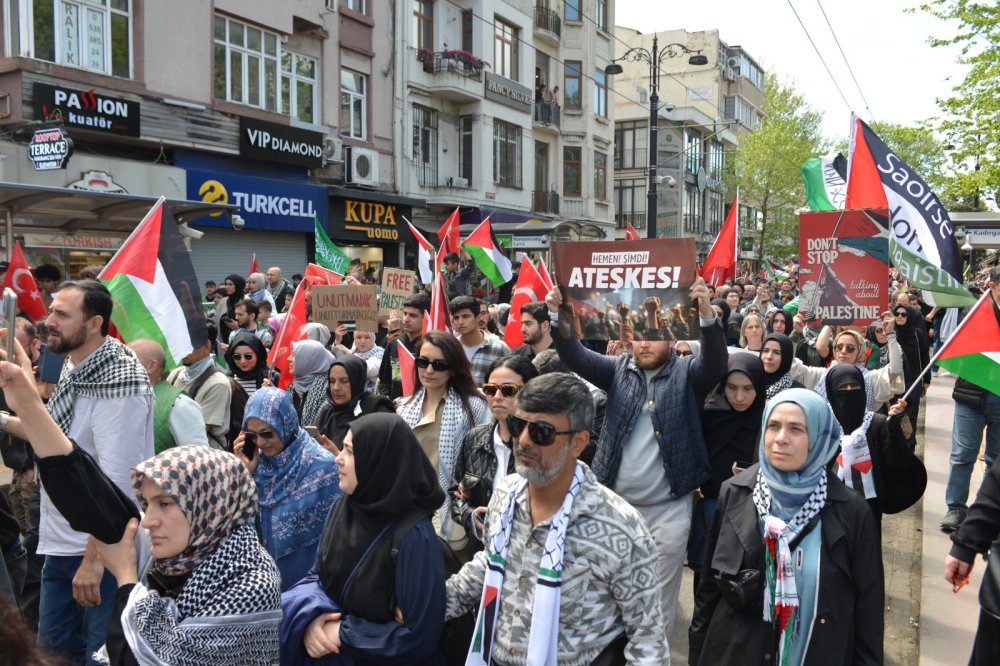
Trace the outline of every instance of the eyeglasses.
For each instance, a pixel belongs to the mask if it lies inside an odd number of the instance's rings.
[[[676,351],[677,356],[680,357],[692,356],[695,353],[692,351]]]
[[[247,360],[245,361],[255,360],[255,355],[251,353],[242,354],[234,353],[232,358],[236,361]]]
[[[418,356],[415,360],[415,364],[417,368],[424,369],[431,367],[438,372],[444,372],[449,370],[449,364],[446,360],[438,359],[432,360],[422,356]]]
[[[904,311],[899,311],[894,313],[894,316],[898,318],[901,317],[906,317],[907,313]]]
[[[482,390],[487,396],[491,397],[495,396],[498,391],[505,397],[509,398],[514,396],[519,392],[522,387],[516,384],[510,383],[497,384],[493,383],[486,383],[481,386]]]
[[[272,430],[268,430],[257,432],[246,430],[244,429],[245,439],[252,444],[256,445],[258,437],[264,440],[268,440],[277,439],[277,433]]]
[[[527,426],[529,437],[534,444],[541,446],[549,446],[554,443],[558,435],[572,435],[580,430],[557,431],[555,426],[549,423],[542,421],[531,421],[512,415],[507,415],[507,425],[511,434],[515,439],[519,438]]]
[[[842,344],[836,344],[835,349],[837,351],[845,351],[851,353],[857,352],[857,346],[853,344],[840,343]]]

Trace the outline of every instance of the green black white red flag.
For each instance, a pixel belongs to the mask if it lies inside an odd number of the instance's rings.
[[[962,378],[1000,396],[1000,310],[993,300],[989,289],[987,290],[944,344],[928,365],[936,364]]]

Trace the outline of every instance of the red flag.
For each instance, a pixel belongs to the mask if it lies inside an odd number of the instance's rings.
[[[442,225],[438,232],[438,237],[441,243],[438,258],[439,264],[448,253],[460,253],[460,223],[459,210],[457,207],[454,211]]]
[[[736,268],[738,233],[738,218],[739,198],[738,191],[729,212],[716,240],[708,254],[701,271],[701,276],[711,285],[720,285],[729,277],[736,278]]]
[[[546,293],[541,295],[541,299],[543,301],[548,291],[552,290],[553,286],[553,282],[545,264],[543,259],[539,259],[538,273],[545,287]]]
[[[508,321],[503,338],[504,342],[512,349],[524,344],[521,328],[521,315],[520,308],[524,305],[532,302],[544,300],[547,290],[541,276],[525,254],[522,260],[517,282],[513,291]]]
[[[259,273],[260,271],[259,265],[255,253],[253,253],[248,275],[255,273]]]
[[[306,290],[309,286],[304,278],[295,291],[291,305],[279,329],[277,337],[268,355],[267,363],[280,372],[278,388],[285,388],[291,383],[293,376],[289,364],[293,343],[306,338],[304,327],[307,322],[306,309]]]
[[[636,229],[628,222],[626,229],[625,240],[641,240],[640,236]]]
[[[451,317],[442,273],[438,270],[433,283],[432,290],[431,307],[430,311],[424,318],[423,333],[434,330],[452,333],[451,322]]]
[[[30,319],[34,322],[46,317],[47,311],[38,289],[37,284],[27,263],[19,242],[15,242],[8,268],[2,287],[13,289],[17,295],[17,309],[29,315]]]
[[[845,204],[845,209],[868,208],[883,208],[888,206],[883,182],[861,127],[862,119],[852,115]]]
[[[414,370],[415,360],[413,354],[399,341],[397,348],[403,397],[408,397],[414,392]]]
[[[308,281],[310,286],[321,285],[335,285],[340,284],[343,280],[343,276],[333,271],[314,263],[308,263],[304,272],[303,281]]]

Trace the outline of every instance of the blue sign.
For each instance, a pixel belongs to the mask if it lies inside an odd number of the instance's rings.
[[[215,203],[234,204],[240,208],[238,213],[245,221],[245,229],[252,230],[288,231],[313,233],[315,216],[325,225],[328,211],[328,193],[325,187],[299,183],[292,181],[263,178],[225,172],[190,169],[186,169],[188,199]],[[221,213],[214,216],[205,216],[189,222],[194,226],[230,227],[229,217]]]

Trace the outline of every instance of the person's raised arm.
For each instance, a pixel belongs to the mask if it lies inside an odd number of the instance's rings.
[[[74,446],[46,409],[36,389],[28,358],[19,342],[15,339],[15,357],[12,362],[6,360],[0,361],[0,387],[3,391],[7,404],[18,416],[8,416],[5,430],[14,436],[29,441],[37,458],[70,454]],[[6,329],[0,329],[0,337],[6,334]],[[5,352],[0,351],[0,358],[5,357]]]
[[[559,310],[563,303],[561,289],[557,284],[547,293],[545,301],[552,319],[551,333],[554,345],[559,356],[569,369],[606,392],[612,384],[616,366],[615,359],[585,348],[572,334],[567,326],[565,333],[559,322]]]

